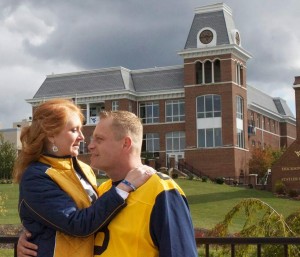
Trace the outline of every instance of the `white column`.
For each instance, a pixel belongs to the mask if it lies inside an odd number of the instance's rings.
[[[86,123],[89,124],[90,124],[90,105],[88,102],[86,105],[86,120],[87,118]]]

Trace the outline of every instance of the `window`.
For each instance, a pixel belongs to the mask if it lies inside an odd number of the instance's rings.
[[[221,71],[220,60],[216,60],[215,62],[214,60],[214,82],[220,82],[221,80]]]
[[[178,132],[170,132],[166,134],[166,151],[169,152],[183,152],[185,148],[185,132],[180,131]]]
[[[201,62],[197,62],[196,65],[196,84],[203,84],[203,66]]]
[[[119,101],[112,101],[112,111],[117,111],[119,108]]]
[[[261,116],[258,114],[257,113],[256,119],[256,123],[258,128],[261,128]]]
[[[212,83],[221,81],[221,64],[220,60],[216,60],[213,62],[206,60],[204,64],[200,62],[201,61],[196,62],[195,68],[196,72],[195,71],[196,77],[196,84]]]
[[[169,100],[171,101],[166,101],[166,122],[172,122],[185,121],[185,104],[184,100]]]
[[[82,141],[81,141],[79,146],[79,150],[80,154],[83,154],[88,152],[87,149],[86,142]]]
[[[206,128],[204,129],[198,129],[198,147],[217,147],[222,145],[222,141],[221,128]]]
[[[142,152],[154,153],[159,151],[160,150],[159,135],[158,133],[148,133],[143,135],[143,141]]]
[[[221,117],[221,99],[220,95],[204,95],[206,96],[201,96],[197,97],[197,118],[204,118],[217,117]]]
[[[242,119],[243,119],[243,98],[239,96],[237,96],[236,99],[236,114],[237,118]]]
[[[150,102],[146,103],[141,103],[140,106],[140,117],[142,121],[142,123],[146,124],[153,123],[158,123],[159,121],[159,104],[156,102]]]
[[[236,67],[236,83],[239,85],[243,85],[243,66],[241,64],[237,64]]]
[[[236,120],[237,138],[237,143],[238,147],[243,148],[245,147],[244,133],[243,116],[243,111],[244,109],[243,104],[244,102],[242,97],[238,96],[236,96]]]
[[[240,129],[237,129],[237,144],[239,148],[243,148],[245,147],[244,136],[244,131]]]
[[[132,112],[133,108],[132,106],[132,102],[130,100],[128,107],[129,112]]]
[[[99,113],[100,113],[102,109],[103,111],[105,107],[104,106],[102,103],[91,103],[89,108],[89,120],[87,120],[87,123],[90,124],[96,124],[99,120]]]
[[[212,63],[210,61],[206,61],[204,65],[205,73],[205,83],[212,83]]]

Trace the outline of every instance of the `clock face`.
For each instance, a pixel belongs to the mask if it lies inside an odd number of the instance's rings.
[[[240,36],[238,32],[236,32],[235,36],[237,46],[238,45],[240,45]]]
[[[209,44],[212,40],[213,39],[213,35],[212,31],[208,30],[203,30],[200,34],[199,38],[201,43],[205,44]]]

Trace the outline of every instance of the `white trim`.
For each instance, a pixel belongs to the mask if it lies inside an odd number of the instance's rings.
[[[248,59],[252,58],[251,54],[247,52],[247,51],[240,47],[235,44],[229,44],[231,45],[213,46],[215,47],[199,48],[185,49],[177,53],[182,57],[185,58],[191,58],[202,57],[206,56],[217,55],[230,54],[230,53],[234,54],[246,62]]]
[[[195,8],[194,12],[197,14],[213,12],[221,11],[223,10],[227,12],[228,14],[232,16],[232,11],[230,7],[224,3],[216,3],[218,4],[206,5],[208,6],[199,7]]]

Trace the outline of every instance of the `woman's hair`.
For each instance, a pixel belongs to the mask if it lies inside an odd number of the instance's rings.
[[[70,113],[74,113],[78,114],[83,123],[84,117],[79,107],[75,105],[72,101],[64,99],[53,99],[42,103],[34,109],[33,113],[32,124],[28,127],[24,127],[21,132],[20,140],[22,144],[22,149],[18,156],[14,166],[13,177],[15,182],[19,183],[25,170],[31,162],[37,161],[45,149],[49,136],[53,136],[60,133],[66,125],[68,121]]]

